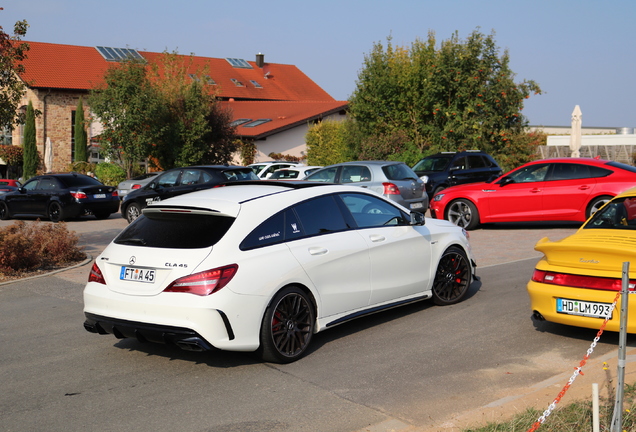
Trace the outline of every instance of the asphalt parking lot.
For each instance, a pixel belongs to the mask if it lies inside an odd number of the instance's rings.
[[[315,430],[382,432],[458,431],[457,425],[492,419],[491,410],[506,414],[517,412],[525,402],[542,409],[554,398],[591,341],[565,330],[540,334],[532,328],[527,310],[501,301],[511,293],[525,299],[523,288],[528,270],[541,255],[532,248],[542,236],[556,240],[574,232],[579,224],[502,224],[486,226],[470,232],[471,242],[484,283],[472,300],[449,308],[435,308],[425,304],[384,316],[385,324],[377,327],[373,320],[361,321],[322,334],[322,346],[301,362],[281,367],[249,362],[242,356],[232,353],[202,358],[151,346],[138,346],[129,341],[117,342],[87,334],[79,325],[81,290],[90,269],[88,264],[63,271],[52,277],[6,287],[3,292],[7,301],[23,301],[41,308],[40,312],[57,316],[64,305],[66,313],[57,321],[66,328],[52,339],[44,336],[46,326],[37,326],[36,339],[48,343],[45,351],[54,349],[54,355],[43,354],[41,345],[19,346],[5,353],[8,385],[21,388],[25,402],[40,394],[48,399],[59,396],[59,385],[64,388],[64,400],[73,413],[86,405],[81,398],[73,399],[65,395],[81,391],[109,406],[114,411],[126,409],[138,395],[135,389],[162,395],[161,384],[176,386],[185,378],[196,391],[221,385],[225,379],[245,378],[241,390],[231,390],[249,409],[240,413],[215,413],[215,422],[231,424],[225,430],[275,430],[263,418],[283,423],[285,419],[305,417],[308,422],[323,421]],[[80,234],[80,243],[93,258],[128,224],[118,213],[105,220],[99,221],[89,217],[67,223],[68,228]],[[10,404],[14,397],[5,396],[6,420],[14,423],[52,421],[57,425],[67,424],[69,430],[79,430],[79,423],[103,425],[106,420],[97,416],[70,423],[65,419],[53,420],[57,402],[26,403],[28,417]],[[276,395],[289,403],[311,393],[313,402],[304,409],[298,406],[266,413],[262,396],[274,386],[264,376],[287,390]],[[16,370],[27,358],[55,366],[44,368],[57,376],[45,390],[25,371],[15,380],[7,372]],[[6,314],[13,314],[16,324],[4,322],[7,337],[27,341],[21,334],[24,317],[13,308],[5,307]],[[612,337],[600,350],[598,362],[609,360],[614,349]],[[395,338],[401,331],[413,337],[415,331],[421,344],[399,344],[402,338]],[[83,378],[69,379],[67,366],[57,363],[60,357],[71,363]],[[339,422],[310,408],[319,406],[324,411],[342,411]],[[142,425],[129,413],[119,418],[120,426]],[[254,429],[233,429],[236,419],[253,422]],[[97,372],[91,366],[96,359],[108,359]],[[120,376],[122,368],[137,371],[125,379]],[[108,386],[108,390],[95,387],[94,378]],[[296,424],[280,430],[308,430]],[[214,393],[206,393],[205,404],[211,404]],[[356,353],[360,358],[353,363],[347,353]],[[381,366],[390,367],[384,374],[375,375]],[[390,363],[382,353],[385,349],[392,353]],[[576,388],[588,390],[589,386],[578,381]],[[118,390],[117,398],[109,397],[111,388]],[[495,354],[498,346],[509,344],[508,348]],[[71,349],[73,339],[84,342]],[[0,221],[0,226],[10,225],[15,221]],[[535,344],[524,342],[523,337],[531,337]],[[456,333],[438,333],[456,327]],[[199,430],[193,424],[182,430]],[[369,426],[358,430],[365,420]],[[80,346],[84,355],[75,355]],[[57,345],[55,339],[67,338]],[[399,371],[408,371],[404,378]],[[584,380],[595,373],[586,373]]]

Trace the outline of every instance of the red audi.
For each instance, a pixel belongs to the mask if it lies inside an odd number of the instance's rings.
[[[503,222],[554,221],[584,221],[609,200],[626,189],[636,186],[636,167],[617,162],[598,159],[582,158],[559,158],[534,161],[523,165],[490,182],[456,186],[444,190],[434,196],[431,202],[430,209],[432,217],[439,219],[446,219],[468,230],[476,228],[479,224]]]

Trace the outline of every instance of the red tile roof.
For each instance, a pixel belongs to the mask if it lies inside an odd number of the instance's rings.
[[[253,61],[249,61],[250,69],[233,67],[226,59],[193,56],[189,72],[194,73],[206,66],[210,76],[215,82],[220,90],[219,96],[239,100],[276,100],[291,101],[295,100],[334,101],[333,98],[295,66],[275,63],[265,63],[261,69]],[[105,60],[95,47],[88,47],[37,42],[28,42],[31,48],[27,53],[28,58],[24,61],[25,71],[21,77],[33,88],[49,88],[88,91],[103,82],[103,76],[106,70],[115,63]],[[161,53],[138,51],[148,62],[155,62],[160,59]],[[244,85],[238,88],[231,79],[237,80]],[[257,88],[251,81],[257,82],[262,88]],[[182,56],[187,61],[190,56]]]
[[[249,119],[253,120],[264,119],[272,120],[255,127],[245,127],[246,123],[239,125],[236,129],[237,135],[257,139],[261,139],[287,129],[337,113],[344,112],[348,105],[347,101],[277,101],[273,102],[263,101],[246,101],[230,102],[222,102],[223,106],[232,110],[234,119]]]

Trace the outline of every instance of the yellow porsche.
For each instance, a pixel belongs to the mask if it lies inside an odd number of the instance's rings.
[[[545,254],[538,263],[527,286],[534,318],[567,325],[595,329],[599,329],[606,317],[610,316],[606,329],[612,331],[620,331],[620,298],[613,312],[611,307],[622,285],[623,262],[629,262],[629,291],[628,332],[636,334],[636,188],[632,188],[618,195],[593,214],[575,234],[558,241],[551,241],[547,238],[540,239],[534,249]]]

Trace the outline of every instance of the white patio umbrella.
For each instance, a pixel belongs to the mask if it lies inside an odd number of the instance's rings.
[[[581,138],[582,113],[579,106],[580,105],[576,105],[572,113],[571,131],[570,138],[570,143],[571,157],[580,157]]]
[[[53,153],[51,140],[48,136],[45,143],[44,161],[45,167],[46,172],[51,172],[53,167]]]

